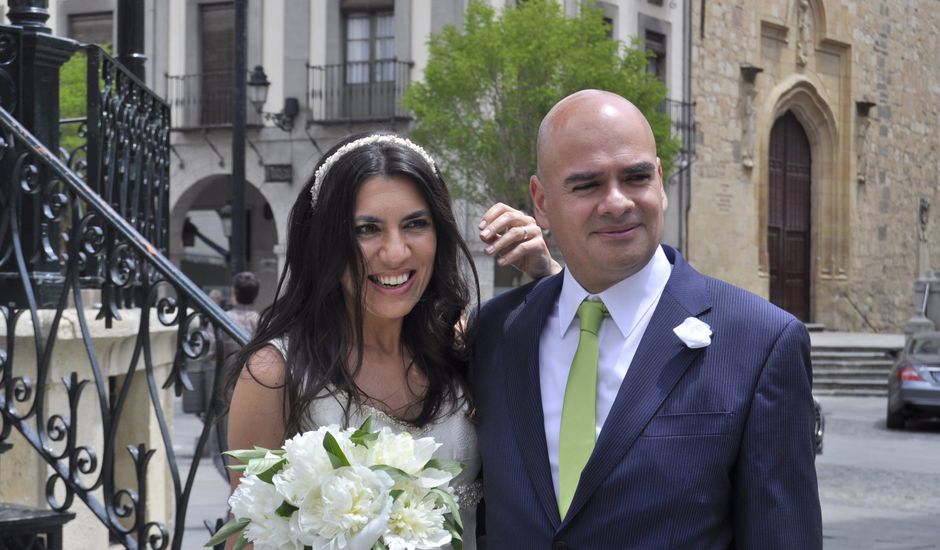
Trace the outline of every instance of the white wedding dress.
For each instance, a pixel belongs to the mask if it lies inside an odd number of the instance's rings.
[[[409,432],[414,438],[433,437],[441,446],[433,456],[455,460],[463,464],[464,468],[451,483],[459,506],[464,529],[463,544],[464,550],[476,550],[476,509],[482,497],[482,482],[478,479],[481,466],[475,429],[467,417],[465,406],[451,414],[421,428],[416,427],[391,416],[380,410],[365,404],[352,403],[348,418],[345,413],[346,399],[340,394],[314,400],[307,412],[303,427],[305,431],[332,424],[347,427],[359,426],[367,417],[372,416],[373,429],[387,427],[397,432]],[[277,340],[272,342],[286,359],[286,347],[283,341]]]

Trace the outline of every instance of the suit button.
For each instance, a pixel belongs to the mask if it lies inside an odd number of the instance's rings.
[[[561,541],[555,541],[552,547],[553,550],[568,550],[568,546],[565,542]]]

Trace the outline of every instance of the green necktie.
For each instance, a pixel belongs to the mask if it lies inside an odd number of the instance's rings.
[[[579,343],[569,373],[566,386],[562,413],[559,442],[559,509],[561,518],[564,519],[572,500],[583,469],[594,447],[596,435],[596,395],[597,373],[599,350],[597,336],[603,317],[607,314],[607,309],[602,302],[585,300],[580,305],[577,313],[580,320],[580,334]]]

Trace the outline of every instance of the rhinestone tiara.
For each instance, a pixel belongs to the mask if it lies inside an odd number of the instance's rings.
[[[389,143],[407,147],[420,155],[428,164],[433,172],[437,167],[432,157],[424,148],[405,138],[396,135],[380,134],[374,134],[350,142],[342,146],[323,162],[316,171],[314,177],[314,182],[310,189],[311,201],[311,207],[315,208],[321,186],[326,175],[335,163],[345,155],[356,148],[375,143]]]

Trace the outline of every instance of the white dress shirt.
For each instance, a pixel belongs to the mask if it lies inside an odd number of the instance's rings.
[[[660,246],[645,267],[635,274],[595,296],[589,294],[565,268],[560,295],[547,320],[540,337],[540,384],[547,448],[556,495],[558,494],[559,478],[558,458],[560,425],[567,378],[580,338],[580,329],[577,310],[583,300],[589,298],[602,300],[611,315],[603,320],[598,334],[599,354],[596,408],[596,429],[599,434],[609,413],[642,337],[664,289],[672,267]]]

